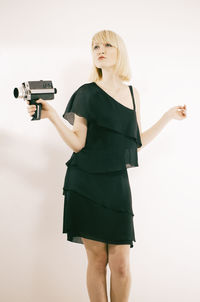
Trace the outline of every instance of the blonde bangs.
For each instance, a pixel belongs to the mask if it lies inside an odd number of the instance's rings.
[[[113,45],[113,46],[118,48],[119,47],[117,38],[115,33],[111,31],[107,30],[102,30],[104,31],[101,31],[95,34],[92,39],[92,48],[95,44],[96,43],[104,43],[102,44],[109,43]]]

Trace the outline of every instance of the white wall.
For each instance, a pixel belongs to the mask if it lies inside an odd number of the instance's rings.
[[[27,103],[13,98],[13,88],[21,85],[23,81],[46,79],[51,80],[58,91],[51,103],[61,116],[71,95],[77,88],[88,80],[91,66],[90,42],[92,37],[98,30],[107,29],[116,31],[125,41],[129,55],[133,76],[131,83],[139,90],[141,101],[141,110],[142,132],[147,129],[160,119],[163,113],[173,106],[187,104],[188,117],[184,121],[172,120],[156,138],[139,153],[139,168],[129,170],[133,201],[135,231],[137,240],[131,252],[132,287],[130,301],[142,302],[200,301],[199,278],[200,265],[199,220],[200,201],[199,188],[199,107],[200,29],[200,3],[194,0],[180,1],[147,0],[133,1],[56,1],[19,1],[0,1],[0,63],[1,73],[0,164],[1,201],[0,206],[1,254],[0,299],[5,302],[40,302],[89,301],[86,286],[86,276],[87,260],[84,246],[66,241],[66,234],[62,234],[63,200],[62,190],[66,168],[65,163],[71,155],[72,151],[62,140],[55,128],[48,120],[31,122],[27,110]]]

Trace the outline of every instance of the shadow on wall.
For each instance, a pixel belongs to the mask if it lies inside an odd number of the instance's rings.
[[[76,294],[79,295],[79,290],[85,292],[84,283],[81,278],[77,279],[77,275],[73,275],[73,271],[80,271],[80,264],[76,261],[71,261],[73,255],[69,255],[71,246],[67,244],[66,234],[62,233],[63,206],[64,204],[63,187],[66,168],[65,163],[71,155],[70,151],[66,154],[67,148],[62,149],[58,146],[38,141],[9,132],[1,131],[0,136],[1,145],[0,154],[1,178],[1,242],[1,258],[2,260],[0,281],[2,285],[1,298],[4,301],[18,301],[22,302],[33,301],[67,301],[75,297],[74,284],[76,284]],[[73,253],[77,253],[76,259],[80,259],[80,250],[76,249]]]

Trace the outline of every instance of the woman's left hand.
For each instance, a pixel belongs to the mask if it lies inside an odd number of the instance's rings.
[[[169,109],[165,114],[169,119],[171,119],[182,120],[186,118],[186,114],[187,108],[186,110],[186,106],[184,103],[184,106],[175,106]]]

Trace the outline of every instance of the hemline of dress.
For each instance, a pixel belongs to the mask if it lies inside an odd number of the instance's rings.
[[[81,244],[83,245],[84,243],[82,241],[80,237],[101,242],[108,244],[125,245],[130,245],[130,248],[134,248],[133,241],[126,241],[127,240],[121,241],[113,241],[101,239],[97,238],[87,234],[87,235],[84,234],[79,232],[75,234],[70,233],[70,231],[66,231],[68,232],[63,232],[63,234],[67,234],[67,240],[71,242]],[[136,241],[136,240],[134,241],[135,243]]]

